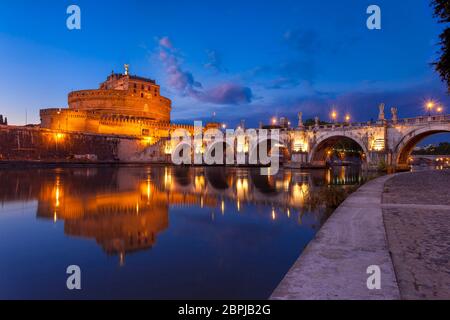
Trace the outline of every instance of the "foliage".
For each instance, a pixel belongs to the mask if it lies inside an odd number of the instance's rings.
[[[450,143],[446,142],[442,142],[437,146],[430,146],[426,148],[418,150],[414,150],[413,155],[450,155]]]
[[[304,122],[304,126],[314,126],[315,124],[315,119],[310,119],[312,118],[305,120]],[[319,124],[322,125],[328,125],[332,123],[330,123],[325,121],[321,121],[320,119]]]
[[[387,165],[384,159],[383,159],[379,161],[377,169],[379,170],[377,171],[383,171],[381,172],[387,171]]]
[[[437,72],[439,73],[442,80],[447,83],[448,90],[450,94],[450,29],[447,25],[444,30],[440,36],[440,43],[441,47],[440,52],[440,59],[433,64]],[[438,19],[440,23],[447,24],[450,22],[450,4],[449,0],[432,0],[432,4],[434,11],[434,16]]]

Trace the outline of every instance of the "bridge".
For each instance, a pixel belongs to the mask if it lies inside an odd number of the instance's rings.
[[[324,167],[330,162],[331,152],[338,142],[345,141],[358,147],[360,160],[364,166],[370,169],[382,168],[396,170],[404,170],[409,168],[409,158],[415,146],[422,140],[434,134],[450,132],[450,115],[433,115],[402,119],[398,119],[398,112],[396,108],[391,108],[391,116],[388,120],[385,116],[385,104],[380,104],[378,120],[361,123],[340,123],[321,125],[318,117],[315,118],[315,125],[305,126],[302,119],[302,113],[299,113],[298,125],[294,128],[287,126],[270,126],[253,129],[257,132],[262,129],[266,128],[279,130],[279,134],[276,139],[268,135],[270,153],[270,145],[276,143],[279,150],[280,158],[285,166],[302,168],[316,168]],[[192,158],[197,153],[205,153],[218,143],[223,143],[225,151],[230,147],[236,159],[240,153],[247,157],[250,150],[248,137],[244,140],[236,138],[233,146],[229,145],[228,141],[206,138],[203,146],[192,148]],[[170,141],[160,141],[156,144],[151,146],[136,155],[136,160],[149,161],[151,157],[156,157],[161,161],[161,156],[166,156],[165,160],[170,161],[170,155],[174,148],[169,146]]]
[[[283,136],[283,142],[291,153],[291,162],[296,162],[308,166],[323,166],[329,156],[328,152],[339,140],[346,139],[355,143],[362,149],[362,161],[369,167],[385,166],[389,168],[400,170],[409,168],[408,160],[414,148],[421,140],[438,133],[450,132],[450,115],[434,115],[403,119],[399,119],[396,108],[391,109],[392,119],[385,119],[384,105],[380,104],[378,121],[362,123],[349,123],[326,125],[320,125],[317,117],[315,126],[304,127],[302,123],[301,114],[299,114],[299,124],[297,128],[286,132]]]

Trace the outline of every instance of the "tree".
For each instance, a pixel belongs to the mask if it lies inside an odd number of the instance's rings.
[[[433,64],[437,72],[439,73],[442,80],[447,83],[448,91],[450,94],[450,29],[448,25],[440,36],[440,43],[441,47],[440,52],[440,59]],[[434,16],[438,19],[440,23],[446,24],[450,22],[450,4],[449,0],[432,0],[432,5],[434,9]]]
[[[310,126],[314,126],[315,124],[315,119],[310,118],[310,119],[305,120],[304,122],[304,126],[308,127]],[[319,123],[321,125],[327,125],[331,124],[331,123],[320,120]]]

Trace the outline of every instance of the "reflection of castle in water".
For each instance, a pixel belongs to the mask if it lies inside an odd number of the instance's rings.
[[[344,168],[337,171],[315,171],[308,173],[286,170],[273,177],[259,176],[259,169],[244,169],[213,167],[198,168],[176,167],[154,167],[150,168],[91,169],[35,170],[31,176],[29,171],[0,171],[0,179],[5,182],[0,188],[0,201],[38,199],[37,215],[39,218],[64,221],[64,230],[67,235],[95,240],[106,253],[122,256],[127,253],[151,248],[156,242],[157,235],[169,227],[169,206],[192,206],[217,208],[225,212],[225,201],[235,203],[237,212],[246,204],[262,205],[272,207],[272,218],[276,220],[276,212],[289,214],[295,210],[305,210],[307,194],[325,184],[356,184],[361,178],[359,170]]]
[[[61,178],[57,176],[55,185],[46,186],[46,191],[39,200],[38,211],[38,217],[65,221],[64,227],[66,235],[95,239],[108,254],[120,254],[150,248],[155,242],[157,234],[168,227],[168,205],[162,201],[146,201],[139,192],[129,191],[122,191],[102,193],[74,195],[70,193],[70,186],[66,189],[67,183],[61,182]]]

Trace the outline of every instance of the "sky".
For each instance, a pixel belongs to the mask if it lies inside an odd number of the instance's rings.
[[[443,28],[433,16],[428,0],[373,0],[310,1],[294,0],[259,0],[125,1],[53,0],[29,1],[17,0],[0,2],[0,113],[8,117],[10,124],[39,123],[39,108],[67,107],[67,95],[70,91],[96,88],[112,71],[123,72],[123,64],[129,63],[131,73],[154,79],[161,85],[163,94],[173,100],[172,120],[189,123],[193,120],[210,120],[215,113],[215,120],[227,123],[232,126],[245,119],[247,126],[257,126],[260,121],[266,123],[274,116],[285,116],[295,123],[298,112],[303,112],[305,119],[317,116],[328,121],[330,111],[335,108],[341,118],[348,113],[354,121],[368,121],[377,117],[379,103],[385,103],[388,116],[391,107],[397,107],[401,118],[424,115],[424,102],[431,98],[442,103],[448,112],[450,101],[445,87],[430,64],[437,59],[439,35]],[[81,30],[69,30],[66,26],[67,6],[77,4],[81,10]],[[368,6],[373,4],[381,7],[381,30],[369,30],[366,25]]]

